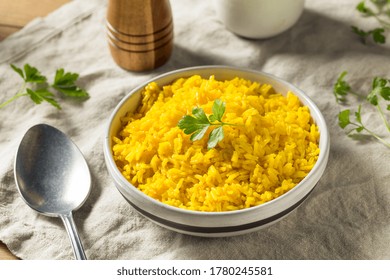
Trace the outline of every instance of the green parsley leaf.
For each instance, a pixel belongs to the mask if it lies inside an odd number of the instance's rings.
[[[206,125],[208,124],[204,125],[199,129],[198,129],[190,136],[190,140],[192,141],[196,141],[202,139],[205,134],[207,131],[210,125]]]
[[[213,114],[208,117],[207,116],[202,108],[196,107],[192,110],[192,116],[186,115],[180,119],[178,123],[178,127],[183,130],[186,135],[192,134],[189,140],[194,141],[199,140],[203,138],[209,128],[213,126],[218,126],[210,132],[208,142],[208,149],[214,148],[218,143],[223,140],[224,136],[223,125],[233,125],[222,121],[222,118],[225,111],[226,105],[225,103],[218,99],[216,99],[213,104],[212,110]]]
[[[390,101],[390,87],[383,87],[382,89],[381,87],[380,94],[384,100],[389,101]]]
[[[356,10],[358,10],[362,15],[366,16],[370,16],[374,14],[374,13],[370,8],[366,7],[365,2],[363,1],[357,4],[359,5],[356,6]]]
[[[222,116],[223,116],[225,111],[226,103],[220,100],[221,99],[216,99],[213,104],[212,109],[213,114],[209,116],[210,120],[210,121],[214,122],[217,121],[222,122]]]
[[[24,73],[23,75],[23,70],[20,68],[12,64],[10,65],[13,70],[21,76],[23,80],[25,80]]]
[[[355,128],[355,131],[359,133],[363,131],[365,128],[362,126],[358,126],[360,127]]]
[[[383,44],[386,42],[386,38],[384,34],[385,30],[384,28],[377,28],[369,31],[365,31],[356,27],[357,26],[351,26],[353,32],[358,35],[363,43],[366,44],[367,42],[367,38],[371,36],[374,42],[379,44]]]
[[[366,32],[363,30],[355,26],[351,26],[352,31],[358,35],[362,37],[365,37],[369,35],[368,32]]]
[[[24,71],[20,68],[12,64],[11,63],[11,68],[22,77],[23,80],[27,83],[36,83],[38,84],[46,82],[46,77],[41,75],[41,74],[36,68],[29,65],[30,64],[25,64],[24,67]]]
[[[24,67],[25,78],[25,82],[35,83],[39,84],[40,83],[45,83],[47,79],[46,78],[46,77],[41,75],[41,73],[36,69],[38,68],[33,67],[28,64],[25,64]]]
[[[366,129],[362,124],[361,119],[361,106],[359,105],[358,109],[359,110],[354,113],[356,121],[359,123],[357,124],[350,121],[350,113],[351,113],[349,109],[345,110],[340,112],[338,116],[339,122],[339,126],[344,129],[345,128],[350,125],[353,125],[354,127],[353,129],[346,133],[350,136],[351,132],[355,131],[358,133],[359,133]]]
[[[192,141],[200,140],[204,135],[211,124],[208,119],[203,109],[198,107],[197,107],[192,110],[192,112],[193,116],[186,115],[179,121],[178,126],[181,130],[182,129],[185,134],[192,134],[190,138],[191,142]]]
[[[202,130],[206,125],[210,125],[207,123],[205,123],[198,119],[192,116],[188,115],[185,115],[178,123],[178,127],[183,130],[185,134],[191,134],[199,130]]]
[[[211,131],[209,138],[208,145],[207,144],[208,149],[212,149],[213,148],[217,145],[218,142],[223,140],[224,136],[223,126],[220,126],[215,129]]]
[[[203,109],[198,107],[194,107],[196,108],[193,108],[192,113],[194,116],[194,120],[195,118],[198,123],[206,124],[210,124],[210,123]]]
[[[378,98],[377,94],[379,93],[380,89],[381,88],[374,88],[369,94],[367,97],[367,99],[372,105],[377,106],[378,104]]]
[[[80,74],[68,72],[66,74],[63,68],[59,68],[61,69],[57,69],[54,80],[54,85],[65,85],[65,86],[70,84],[73,85],[77,80]]]
[[[54,97],[53,93],[52,93],[46,89],[39,89],[35,91],[32,90],[28,88],[26,89],[27,93],[30,97],[36,104],[40,104],[44,101],[45,101],[49,103],[58,109],[61,109],[60,105],[57,102],[53,97]]]
[[[350,92],[351,88],[351,87],[344,79],[344,78],[347,74],[347,72],[345,71],[341,73],[336,82],[334,85],[333,92],[336,98],[336,102],[339,103],[344,102],[345,100],[345,96]]]
[[[384,36],[385,29],[383,28],[377,28],[370,31],[370,32],[374,41],[375,42],[379,44],[384,44],[386,41],[385,34]]]
[[[373,85],[373,89],[372,90],[369,94],[367,98],[367,99],[371,104],[375,106],[380,116],[388,131],[390,132],[390,124],[387,119],[387,118],[384,113],[380,104],[379,103],[379,97],[381,97],[386,101],[390,101],[390,89],[387,85],[389,81],[387,79],[375,77],[372,84]],[[380,138],[378,135],[376,138]]]
[[[347,110],[341,111],[338,116],[339,123],[338,123],[340,127],[344,129],[346,127],[350,124],[351,124],[350,119],[350,111],[348,108]]]
[[[377,77],[373,78],[372,89],[371,91],[367,97],[367,99],[372,105],[377,106],[379,102],[378,101],[378,97],[381,96],[384,100],[389,101],[390,101],[390,87],[387,86],[388,82],[388,80],[383,78]]]
[[[88,98],[89,94],[84,90],[78,87],[75,83],[77,80],[79,76],[80,75],[76,73],[66,72],[62,68],[57,70],[55,75],[54,82],[52,86],[54,88],[66,96],[71,97],[84,98]]]
[[[366,44],[367,42],[367,37],[371,34],[368,32],[363,31],[365,30],[359,29],[359,28],[355,26],[351,26],[352,30],[352,32],[353,32],[359,36],[363,44]]]
[[[386,86],[387,82],[387,80],[383,78],[377,77],[376,77],[373,79],[372,86],[373,89],[378,87],[382,87]]]

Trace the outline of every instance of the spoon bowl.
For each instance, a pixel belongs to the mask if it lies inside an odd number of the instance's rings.
[[[89,194],[91,186],[91,175],[87,164],[82,154],[75,144],[63,133],[59,130],[51,126],[44,124],[39,124],[30,128],[24,136],[20,144],[16,155],[14,172],[16,184],[21,195],[26,204],[34,210],[40,213],[48,216],[61,218],[68,232],[72,245],[76,259],[86,259],[86,257],[73,220],[72,213],[83,205]]]

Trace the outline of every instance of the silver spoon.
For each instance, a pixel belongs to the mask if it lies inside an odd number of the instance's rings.
[[[86,259],[83,247],[79,237],[77,231],[72,215],[72,211],[78,209],[85,201],[89,194],[91,185],[91,177],[88,166],[82,154],[74,143],[63,133],[54,127],[44,124],[40,124],[30,128],[26,133],[23,138],[18,149],[15,161],[14,171],[16,184],[21,195],[24,200],[31,208],[40,213],[49,216],[60,217],[62,220],[68,233],[76,259]]]

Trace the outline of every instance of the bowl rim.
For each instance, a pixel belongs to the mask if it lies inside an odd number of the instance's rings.
[[[110,174],[116,183],[124,184],[137,194],[151,203],[166,210],[189,216],[211,216],[225,217],[234,216],[238,214],[251,213],[259,209],[271,207],[282,202],[293,195],[302,191],[303,186],[311,181],[316,180],[305,196],[305,199],[309,193],[313,190],[316,184],[320,179],[326,167],[328,159],[330,146],[330,138],[328,128],[324,118],[321,112],[315,103],[303,91],[287,81],[272,74],[266,72],[239,67],[220,65],[204,65],[202,66],[197,66],[181,68],[158,75],[140,84],[123,97],[111,113],[105,132],[103,147],[106,164]],[[320,129],[320,141],[319,139],[320,153],[318,159],[314,166],[307,175],[292,189],[280,196],[262,204],[242,209],[218,212],[202,211],[181,208],[166,204],[149,196],[130,183],[121,173],[117,167],[111,151],[111,141],[110,134],[112,124],[118,112],[123,107],[134,94],[143,90],[147,84],[166,78],[180,74],[184,75],[189,72],[197,71],[198,70],[220,70],[237,71],[238,78],[241,73],[248,73],[263,76],[269,79],[274,80],[290,89],[300,100],[305,105],[309,107],[311,117]],[[117,184],[116,187],[122,195],[124,195]],[[313,175],[317,175],[318,179],[313,179]],[[177,79],[172,77],[172,82]],[[316,117],[312,117],[314,112]],[[158,85],[163,86],[164,84]]]

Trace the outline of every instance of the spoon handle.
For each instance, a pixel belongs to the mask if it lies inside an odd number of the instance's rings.
[[[70,212],[71,213],[59,215],[62,220],[68,233],[72,246],[75,257],[78,260],[86,260],[86,258],[83,247],[78,234],[76,226],[73,219],[72,213]]]

